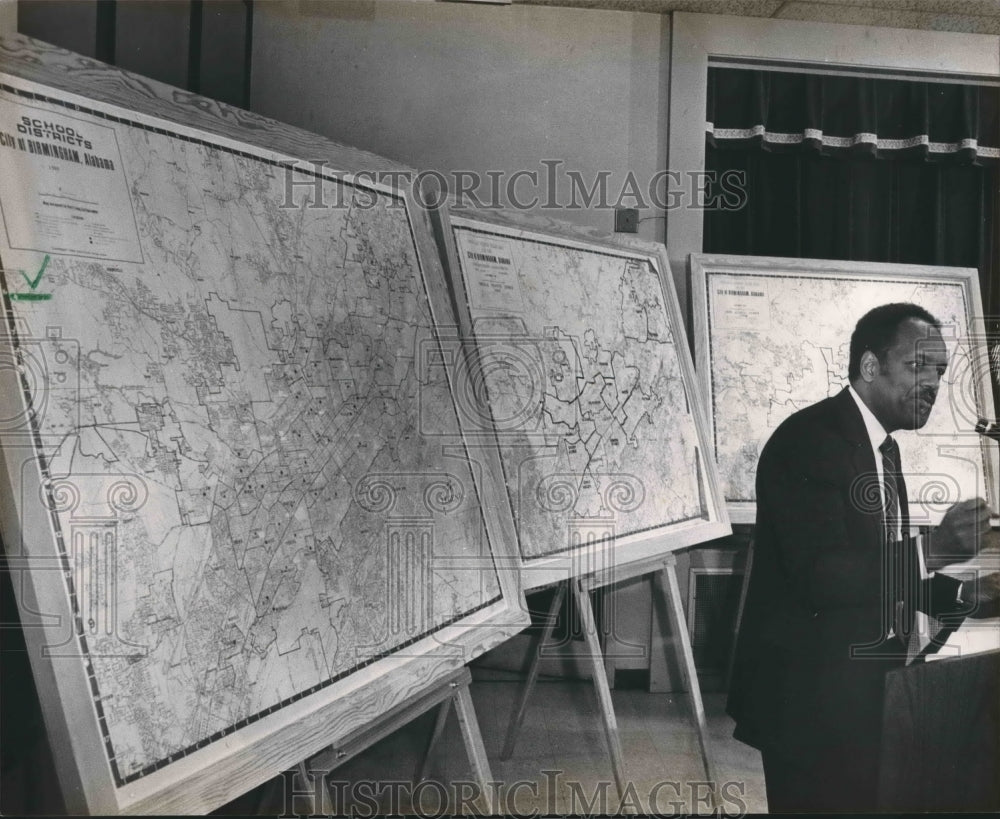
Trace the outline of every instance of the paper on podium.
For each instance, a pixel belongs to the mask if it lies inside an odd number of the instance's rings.
[[[933,661],[949,657],[964,656],[1000,649],[1000,617],[980,620],[966,619],[961,627],[951,635],[944,644],[934,653],[926,657],[927,662]]]
[[[959,629],[952,633],[940,648],[926,657],[927,662],[949,657],[962,656],[1000,649],[1000,618],[974,619],[966,618]],[[946,567],[942,573],[967,581],[973,580],[976,576],[1000,571],[1000,552],[995,548],[987,548],[971,560]]]

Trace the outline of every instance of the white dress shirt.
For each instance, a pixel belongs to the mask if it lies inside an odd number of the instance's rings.
[[[888,433],[851,385],[848,390],[858,406],[864,422],[872,450],[879,480],[879,488],[883,510],[885,507],[885,495],[882,453],[879,448],[885,440]],[[900,529],[902,518],[896,498],[897,508],[896,512],[897,530],[894,534],[894,538],[898,540],[901,536]]]

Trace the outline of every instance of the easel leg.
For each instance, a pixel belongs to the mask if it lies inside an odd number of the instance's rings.
[[[601,587],[598,591],[602,615],[601,621],[603,644],[606,650],[614,628],[613,619],[616,613],[614,599],[615,592],[613,586],[609,585]],[[605,674],[608,681],[608,685],[611,690],[615,689],[616,673],[616,664],[614,659],[605,653],[604,660]]]
[[[316,795],[317,782],[309,778],[306,762],[304,761],[298,764],[295,778],[296,782],[295,787],[298,794],[309,794],[310,811],[310,815],[318,815],[321,808],[326,806],[317,804],[315,793]],[[320,782],[321,803],[325,801],[322,794],[325,789],[325,785],[322,774],[317,774]]]
[[[727,663],[725,682],[725,690],[729,689],[731,684],[735,661],[737,643],[742,624],[743,612],[745,607],[753,561],[754,545],[753,537],[751,535],[747,547],[744,573],[732,634],[732,646]]]
[[[511,720],[505,742],[500,754],[500,760],[507,760],[512,756],[515,744],[526,713],[527,704],[538,677],[542,648],[550,639],[565,597],[566,583],[560,583],[557,588],[542,631],[532,642],[530,650],[531,654],[528,676],[522,687],[514,715]]]
[[[472,766],[474,776],[481,788],[487,813],[492,815],[496,812],[490,785],[492,775],[470,692],[469,682],[457,686],[453,696],[455,707],[467,752]]]
[[[604,664],[603,655],[598,639],[595,620],[588,591],[584,587],[581,581],[579,578],[572,580],[572,591],[581,619],[591,664],[594,684],[597,695],[617,789],[620,798],[625,795],[626,780],[622,747]]]
[[[707,725],[702,697],[695,667],[694,658],[681,598],[676,571],[676,559],[671,554],[662,571],[657,574],[657,583],[662,594],[665,594],[672,632],[679,643],[679,655],[678,660],[689,691],[696,722],[700,749],[707,780],[713,784],[713,799],[716,782],[708,751]]]
[[[438,709],[435,725],[424,754],[415,773],[414,779],[417,782],[423,781],[426,777],[429,769],[431,756],[444,730],[451,709],[452,699],[450,698],[443,701]]]

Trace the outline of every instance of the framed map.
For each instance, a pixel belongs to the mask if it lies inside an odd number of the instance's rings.
[[[0,523],[63,794],[71,813],[207,812],[358,729],[519,630],[528,620],[493,509],[483,506],[475,462],[464,451],[447,373],[419,368],[441,344],[436,327],[454,324],[429,222],[406,186],[375,183],[373,171],[406,169],[314,136],[18,36],[0,43],[0,278],[5,310],[0,335]],[[421,431],[421,410],[451,435],[451,449]]]
[[[497,494],[509,503],[526,589],[585,573],[611,569],[730,533],[708,447],[707,417],[693,369],[663,247],[639,242],[626,245],[515,215],[474,216],[455,211],[440,218],[447,265],[465,337],[475,342],[470,356],[456,356],[455,392],[471,448],[499,450],[503,483]]]
[[[984,497],[997,508],[996,446],[974,432],[978,417],[995,418],[977,271],[973,269],[889,264],[692,254],[691,265],[697,367],[708,399],[712,420],[712,446],[732,520],[742,523],[755,522],[755,473],[760,451],[774,429],[793,412],[846,388],[850,337],[858,318],[875,306],[892,302],[915,302],[940,319],[951,359],[927,426],[898,436],[909,494],[913,525],[936,524],[952,502],[972,497]]]

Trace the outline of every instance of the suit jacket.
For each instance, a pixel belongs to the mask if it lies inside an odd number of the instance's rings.
[[[793,754],[832,749],[878,755],[885,672],[905,664],[905,652],[896,640],[889,640],[891,602],[886,599],[887,548],[875,459],[860,411],[847,390],[796,413],[781,424],[762,450],[757,473],[757,514],[752,571],[737,646],[727,711],[736,719],[735,737],[756,747]],[[929,581],[918,581],[916,607],[939,615],[957,608],[958,581],[937,575]]]

